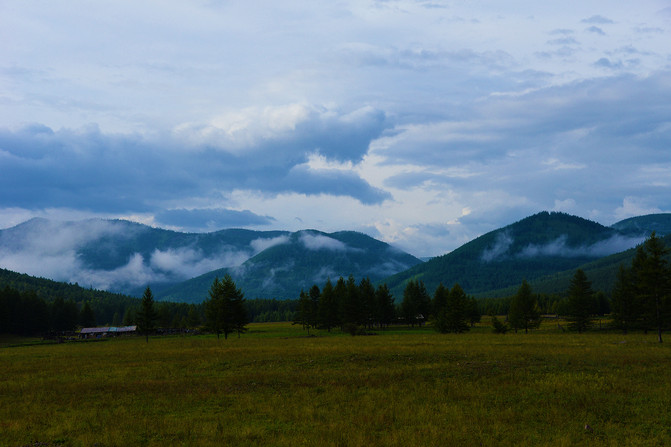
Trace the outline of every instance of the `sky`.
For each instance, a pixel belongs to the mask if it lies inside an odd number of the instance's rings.
[[[33,217],[73,220],[95,217],[127,219],[159,227],[198,233],[232,227],[262,230],[358,230],[422,258],[444,254],[485,233],[544,210],[565,212],[609,225],[630,216],[671,211],[671,1],[620,2],[587,0],[581,2],[360,0],[352,1],[106,1],[54,0],[8,0],[0,3],[0,214],[0,228],[8,228]]]

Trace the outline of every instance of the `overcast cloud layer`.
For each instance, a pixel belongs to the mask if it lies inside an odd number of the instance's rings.
[[[666,1],[615,2],[591,0],[572,3],[526,1],[345,1],[341,2],[107,1],[96,2],[12,0],[0,3],[0,227],[6,228],[36,215],[66,220],[90,217],[118,217],[185,231],[209,231],[222,228],[360,230],[419,256],[441,255],[482,234],[542,210],[566,211],[607,225],[633,215],[671,211],[671,7]]]

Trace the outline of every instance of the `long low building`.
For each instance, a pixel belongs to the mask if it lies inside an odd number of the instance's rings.
[[[114,336],[122,335],[127,334],[134,334],[137,330],[137,326],[133,325],[134,326],[112,327],[104,327],[82,328],[80,332],[80,338],[96,338]]]

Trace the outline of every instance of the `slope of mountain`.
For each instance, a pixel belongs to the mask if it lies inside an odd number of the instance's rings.
[[[32,276],[0,268],[0,289],[8,288],[22,292],[34,292],[41,298],[49,302],[59,297],[79,303],[85,301],[89,302],[94,309],[98,323],[111,323],[115,314],[123,317],[126,307],[137,307],[141,300],[121,294],[92,289],[86,289],[76,284],[70,284]]]
[[[660,214],[653,214],[629,218],[616,223],[611,227],[623,233],[630,234],[643,234],[647,235],[654,231],[659,236],[671,234],[671,213],[664,213]]]
[[[315,283],[321,288],[329,276],[334,282],[339,277],[353,275],[358,279],[369,277],[373,282],[421,263],[418,259],[387,244],[357,232],[345,231],[327,234],[314,230],[304,230],[292,234],[276,244],[251,258],[238,267],[215,270],[158,293],[159,299],[175,301],[200,302],[208,297],[208,291],[215,277],[222,277],[229,273],[248,298],[273,298],[284,299],[297,298],[302,289],[307,290]]]
[[[638,247],[634,247],[587,263],[570,270],[555,273],[534,279],[530,283],[534,293],[553,294],[563,296],[567,293],[568,288],[577,268],[582,269],[590,281],[594,290],[604,292],[609,297],[615,283],[620,264],[626,268],[630,268]],[[499,297],[510,296],[516,293],[520,285],[514,285],[503,289],[488,291],[479,295],[485,297]],[[671,247],[671,234],[661,237],[666,247]]]
[[[139,296],[147,285],[158,288],[174,284],[218,268],[236,266],[268,247],[278,238],[286,237],[290,232],[278,231],[259,231],[231,229],[208,233],[183,233],[157,228],[122,220],[88,220],[72,222],[58,222],[36,218],[11,228],[0,230],[0,267],[37,276],[73,283],[77,282],[85,286]]]
[[[513,224],[486,234],[449,253],[390,277],[385,280],[395,296],[402,296],[404,285],[410,279],[422,280],[431,294],[440,282],[449,287],[458,282],[469,294],[478,294],[511,286],[517,286],[525,279],[530,280],[554,273],[569,270],[599,258],[631,248],[644,239],[639,235],[625,235],[616,230],[582,218],[562,213],[541,212]]]

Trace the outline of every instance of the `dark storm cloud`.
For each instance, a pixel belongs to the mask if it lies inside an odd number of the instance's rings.
[[[38,123],[18,130],[0,130],[0,203],[6,207],[14,206],[29,209],[56,207],[83,209],[95,212],[159,212],[167,201],[173,203],[189,198],[210,198],[235,189],[250,189],[270,196],[280,193],[323,194],[350,196],[366,204],[377,203],[389,197],[385,193],[371,186],[352,171],[312,170],[306,164],[312,154],[319,154],[330,160],[358,162],[367,151],[370,141],[379,135],[384,127],[384,115],[374,111],[364,111],[353,116],[308,117],[307,122],[300,121],[287,134],[267,135],[230,150],[225,144],[235,144],[210,133],[207,141],[190,142],[190,147],[180,147],[174,139],[160,137],[152,139],[135,135],[104,134],[95,125],[79,130],[53,130]],[[225,213],[212,217],[216,223],[235,216],[255,219],[251,215]],[[188,214],[193,218],[206,217],[197,213]],[[218,148],[212,144],[224,141]]]
[[[603,208],[616,207],[627,194],[651,195],[660,199],[669,183],[642,173],[668,173],[671,135],[671,72],[660,72],[645,78],[625,76],[598,79],[538,90],[522,95],[505,95],[492,97],[472,109],[470,118],[462,122],[445,122],[421,126],[410,126],[403,132],[389,139],[380,151],[398,164],[409,163],[427,168],[398,174],[387,179],[386,185],[404,189],[417,187],[427,189],[456,188],[462,191],[505,191],[513,197],[524,197],[528,206],[572,196],[578,203],[590,202]],[[508,209],[521,206],[510,203]],[[669,199],[662,199],[662,204],[669,204]]]
[[[262,225],[267,225],[275,221],[273,218],[268,216],[260,216],[248,210],[241,211],[217,208],[219,209],[178,209],[164,210],[156,213],[155,219],[159,224],[178,227],[198,231],[206,229],[214,230],[213,229]]]

